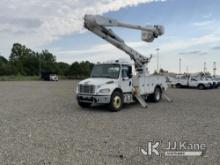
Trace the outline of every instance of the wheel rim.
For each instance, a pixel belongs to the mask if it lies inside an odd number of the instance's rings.
[[[156,92],[156,96],[155,96],[157,101],[160,100],[160,92],[157,88]]]
[[[115,96],[113,100],[113,104],[116,109],[120,108],[121,104],[121,98],[119,96]]]

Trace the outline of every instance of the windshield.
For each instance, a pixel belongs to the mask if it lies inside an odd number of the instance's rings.
[[[95,65],[93,68],[92,72],[91,73],[91,77],[94,78],[110,78],[117,79],[119,77],[120,69],[120,65],[118,64],[98,64],[100,65]]]

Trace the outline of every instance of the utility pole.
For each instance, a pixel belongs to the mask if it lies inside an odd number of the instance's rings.
[[[161,49],[157,48],[155,49],[157,52],[157,73],[159,73],[159,50]]]
[[[215,78],[216,74],[216,70],[217,70],[216,66],[216,62],[214,62],[213,65],[213,75]]]
[[[179,74],[181,74],[181,66],[182,60],[183,59],[179,58]]]

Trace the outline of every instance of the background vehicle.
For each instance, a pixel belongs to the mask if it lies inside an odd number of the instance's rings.
[[[58,81],[58,75],[56,74],[51,74],[49,75],[50,81]]]
[[[218,81],[215,80],[214,77],[207,73],[205,73],[201,72],[201,73],[194,74],[193,77],[199,80],[206,81],[210,83],[211,84],[211,88],[218,88],[219,84]]]
[[[203,89],[208,89],[212,87],[213,83],[204,79],[199,79],[195,77],[190,76],[192,75],[185,74],[183,75],[178,75],[176,79],[174,81],[173,79],[172,85],[178,88],[184,87],[193,88],[197,88],[202,90]]]
[[[214,77],[213,77],[216,82],[218,83],[218,87],[220,87],[220,76],[216,76]]]
[[[152,42],[156,38],[164,33],[163,27],[158,25],[142,27],[142,26],[135,25],[119,22],[116,20],[107,18],[100,16],[86,15],[84,18],[84,26],[89,30],[98,36],[102,38],[126,53],[127,53],[134,62],[134,67],[136,74],[132,74],[132,64],[123,62],[117,60],[103,64],[99,64],[94,67],[91,74],[91,78],[79,82],[77,90],[77,96],[78,104],[82,107],[87,107],[91,105],[98,104],[108,104],[112,111],[119,111],[122,107],[124,103],[131,103],[137,100],[144,107],[148,106],[145,101],[147,98],[151,98],[153,101],[158,102],[161,100],[162,95],[167,88],[166,80],[164,76],[150,75],[147,66],[151,58],[152,57],[148,58],[142,55],[135,50],[126,45],[124,41],[110,29],[107,29],[106,26],[115,26],[128,28],[142,30],[142,40],[148,42]],[[171,100],[165,95],[164,95],[167,100]]]
[[[58,80],[58,75],[56,73],[50,72],[41,72],[41,79],[47,81],[58,81],[59,79]]]
[[[207,80],[212,82],[213,84],[213,88],[218,88],[219,87],[219,83],[215,78],[211,76],[207,76],[206,78]]]

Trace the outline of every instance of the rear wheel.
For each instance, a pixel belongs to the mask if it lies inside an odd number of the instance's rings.
[[[175,84],[176,88],[181,88],[183,86],[180,84],[176,84],[176,86]]]
[[[78,105],[83,108],[87,108],[91,106],[91,103],[87,103],[78,101]]]
[[[116,112],[120,111],[123,105],[123,96],[121,92],[117,91],[113,92],[113,93],[111,97],[111,100],[109,106],[110,110],[114,112]]]
[[[199,84],[198,87],[198,89],[203,90],[205,89],[205,86],[203,84]]]
[[[155,102],[159,102],[161,100],[162,94],[161,89],[158,87],[156,87],[153,95],[153,101]]]

